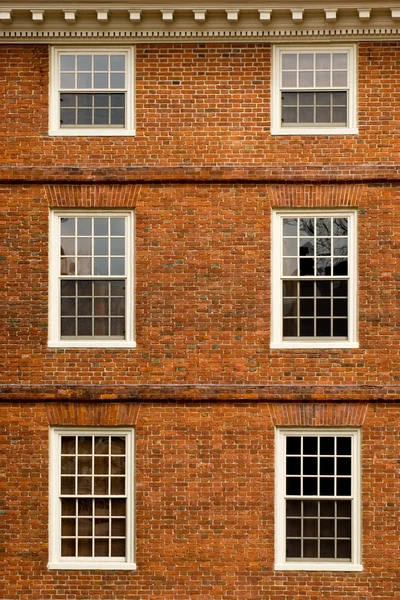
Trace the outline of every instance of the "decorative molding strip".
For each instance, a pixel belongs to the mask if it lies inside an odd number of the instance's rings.
[[[52,401],[71,402],[77,400],[88,402],[107,402],[128,401],[133,402],[183,401],[250,401],[300,403],[336,404],[351,402],[371,402],[398,403],[400,399],[400,386],[316,386],[294,385],[275,385],[229,384],[223,385],[177,384],[163,385],[143,384],[119,386],[95,385],[88,386],[66,383],[62,385],[30,385],[8,384],[0,387],[0,402],[14,401],[45,402]]]
[[[0,43],[6,43],[14,39],[31,44],[33,39],[40,39],[41,43],[45,41],[52,43],[58,40],[79,40],[80,44],[84,40],[91,42],[97,39],[116,39],[120,41],[136,40],[135,42],[145,42],[149,40],[159,41],[163,39],[178,39],[183,42],[190,41],[194,38],[217,40],[228,40],[243,41],[256,40],[261,42],[279,38],[286,42],[292,39],[306,41],[317,41],[326,38],[344,38],[348,41],[356,41],[364,38],[382,40],[391,39],[400,35],[400,28],[358,28],[344,29],[334,29],[262,30],[212,30],[200,31],[188,30],[149,30],[145,31],[119,30],[6,30],[0,30]]]

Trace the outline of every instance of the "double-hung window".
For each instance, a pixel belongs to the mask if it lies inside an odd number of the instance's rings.
[[[272,291],[271,348],[293,348],[312,347],[321,348],[344,347],[358,347],[356,336],[356,320],[357,306],[356,211],[294,211],[274,211],[272,219]]]
[[[54,211],[51,216],[51,223],[49,333],[49,346],[58,347],[134,347],[133,330],[133,213],[118,211],[101,212]]]
[[[360,433],[358,429],[332,429],[328,428],[290,429],[281,428],[276,431],[276,528],[275,569],[302,570],[356,571],[362,569],[361,560],[360,469]]]
[[[273,58],[272,99],[272,124],[271,133],[280,135],[291,134],[299,135],[316,134],[357,134],[357,111],[356,46],[349,46],[333,46],[275,47]]]
[[[51,432],[50,449],[50,551],[49,568],[62,569],[135,569],[134,556],[133,447],[133,429],[129,428],[53,428]]]
[[[87,136],[100,135],[134,135],[133,84],[133,48],[71,49],[52,48],[52,63],[50,89],[50,135],[83,135]]]

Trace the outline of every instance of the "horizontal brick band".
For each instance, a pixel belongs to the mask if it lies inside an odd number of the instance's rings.
[[[142,182],[153,183],[186,183],[190,182],[213,183],[221,182],[244,183],[287,183],[310,182],[319,183],[368,182],[400,182],[400,165],[364,165],[316,166],[302,165],[293,167],[278,166],[252,167],[233,166],[209,167],[190,167],[186,166],[166,167],[86,167],[61,167],[0,166],[0,184],[21,183],[53,183],[115,184],[138,183]]]
[[[387,402],[400,400],[400,386],[323,386],[279,385],[273,386],[261,385],[142,385],[104,386],[100,385],[80,386],[66,384],[62,386],[51,385],[43,386],[5,385],[0,388],[0,401],[16,400],[21,401],[43,401],[64,400],[103,401],[107,402],[118,401],[224,401],[228,400],[240,402],[259,401],[318,402],[329,402],[368,401],[372,402],[383,401]]]

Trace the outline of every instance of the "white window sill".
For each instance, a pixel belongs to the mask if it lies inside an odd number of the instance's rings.
[[[48,347],[53,348],[136,348],[136,342],[130,342],[122,340],[106,341],[108,340],[84,340],[80,341],[66,340],[60,341],[48,341]]]
[[[136,135],[136,131],[127,129],[114,129],[110,128],[100,129],[83,129],[85,128],[74,129],[65,128],[65,129],[49,130],[49,136],[53,136],[62,137],[66,136],[73,137],[79,137],[86,136],[84,137],[97,136],[108,137],[123,136],[127,137]]]
[[[315,349],[332,348],[330,349],[341,348],[345,349],[348,348],[359,348],[359,343],[355,342],[337,341],[338,342],[330,341],[321,342],[299,341],[298,342],[292,341],[286,342],[271,342],[270,348],[275,349],[293,349],[302,348]]]
[[[305,135],[329,135],[354,135],[358,134],[358,128],[334,128],[336,127],[328,128],[309,127],[289,128],[291,127],[283,128],[276,128],[272,127],[270,131],[271,135],[298,135],[302,136]]]
[[[361,564],[341,563],[331,562],[333,563],[320,563],[316,562],[304,563],[305,562],[297,563],[293,562],[293,563],[282,563],[275,564],[274,569],[277,571],[285,570],[296,571],[350,571],[354,572],[363,570],[363,566]]]
[[[118,562],[113,562],[111,561],[109,562],[51,562],[47,564],[48,569],[67,570],[136,570],[136,563]]]

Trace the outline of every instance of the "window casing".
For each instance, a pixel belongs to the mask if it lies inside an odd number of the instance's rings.
[[[357,284],[356,211],[298,211],[275,211],[272,215],[272,295],[271,348],[295,348],[312,347],[319,348],[358,347],[356,326],[357,306]]]
[[[50,105],[50,135],[75,136],[109,136],[134,135],[134,103],[133,80],[134,64],[133,49],[124,47],[112,48],[105,47],[99,48],[63,48],[53,47],[51,58]]]
[[[357,90],[356,45],[346,46],[306,46],[274,47],[273,60],[271,134],[276,135],[312,135],[357,134]]]
[[[56,569],[135,569],[134,556],[134,510],[133,491],[134,469],[134,433],[132,428],[52,428],[50,432],[50,557],[48,567]]]
[[[319,428],[302,429],[296,428],[276,429],[276,445],[275,468],[276,472],[275,539],[275,570],[298,570],[357,571],[362,570],[361,557],[360,453],[360,430],[345,428],[341,429]]]
[[[49,347],[135,347],[133,336],[133,213],[125,211],[55,211],[51,213],[50,230],[50,262]]]

